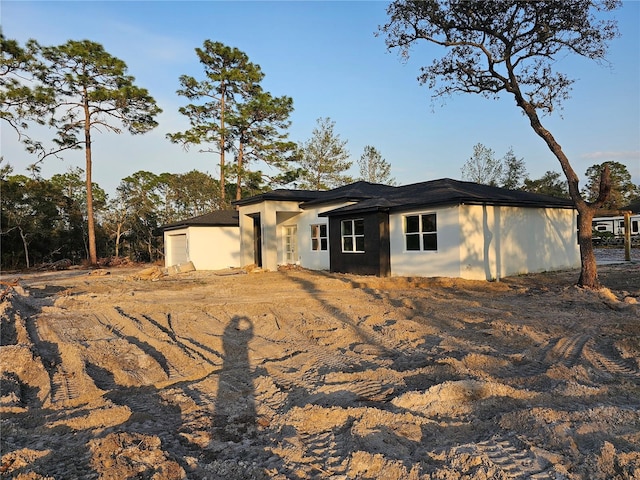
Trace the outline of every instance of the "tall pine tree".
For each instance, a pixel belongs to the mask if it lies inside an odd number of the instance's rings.
[[[313,130],[311,138],[300,146],[301,181],[299,187],[304,189],[317,190],[325,190],[335,188],[352,182],[353,180],[350,176],[344,173],[351,167],[352,163],[349,159],[349,153],[346,148],[347,140],[343,141],[338,134],[334,133],[335,122],[327,117],[317,119],[317,127]]]
[[[28,150],[38,154],[41,160],[51,155],[57,155],[66,150],[82,148],[85,152],[85,173],[89,258],[90,264],[97,264],[92,173],[92,132],[97,131],[108,131],[119,134],[124,129],[133,134],[142,134],[158,126],[155,117],[162,112],[146,89],[136,86],[133,77],[128,74],[125,62],[111,55],[99,44],[88,40],[78,41],[71,40],[61,46],[43,47],[33,43],[42,61],[35,75],[40,83],[49,93],[50,97],[47,101],[49,108],[48,124],[56,130],[55,147],[48,149],[40,141],[28,141]]]

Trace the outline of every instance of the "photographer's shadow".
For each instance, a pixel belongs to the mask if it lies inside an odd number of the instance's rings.
[[[255,399],[255,392],[253,382],[253,375],[249,359],[248,346],[253,336],[253,325],[250,319],[246,317],[234,316],[224,330],[223,337],[224,363],[220,373],[213,420],[213,428],[215,436],[222,441],[240,442],[244,438],[255,437],[257,429]]]

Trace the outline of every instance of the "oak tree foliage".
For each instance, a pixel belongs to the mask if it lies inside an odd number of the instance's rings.
[[[515,154],[512,146],[504,156],[502,160],[502,175],[500,185],[501,187],[513,190],[518,190],[523,188],[525,182],[528,177],[525,163],[523,158],[518,158]]]
[[[570,198],[566,181],[560,173],[552,171],[546,171],[542,177],[538,179],[525,179],[523,187],[524,191],[562,198]]]
[[[614,161],[609,161],[594,165],[587,169],[586,173],[587,183],[582,194],[590,201],[594,201],[598,197],[599,191],[599,185],[603,170],[607,166],[610,172],[611,186],[611,192],[607,200],[603,203],[602,208],[608,210],[620,210],[625,208],[634,200],[640,197],[640,185],[633,184],[631,175],[625,165]]]
[[[434,97],[440,98],[459,93],[478,94],[494,100],[504,94],[510,95],[528,119],[533,130],[543,140],[559,162],[568,182],[569,193],[579,214],[579,242],[582,267],[578,285],[591,288],[600,288],[591,238],[591,221],[595,211],[603,205],[609,195],[610,185],[607,167],[603,171],[597,197],[590,201],[583,197],[578,186],[579,178],[557,140],[542,124],[541,117],[550,114],[568,98],[574,79],[557,69],[562,64],[556,61],[567,54],[574,54],[605,64],[608,42],[618,35],[616,21],[603,18],[604,14],[621,6],[620,0],[553,0],[530,1],[512,0],[490,1],[444,0],[395,0],[388,8],[389,21],[378,30],[385,35],[388,49],[397,49],[407,59],[414,44],[425,42],[442,47],[444,54],[422,68],[418,80],[432,89]]]

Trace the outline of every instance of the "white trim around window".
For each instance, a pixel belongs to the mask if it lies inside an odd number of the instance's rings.
[[[328,250],[328,245],[327,224],[310,224],[311,230],[311,251],[324,251]]]
[[[364,219],[360,218],[361,219],[350,219],[341,221],[341,237],[342,253],[365,253],[364,246]]]
[[[437,251],[437,225],[435,213],[420,213],[416,214],[404,215],[403,220],[405,243],[404,247],[406,252],[417,251]]]

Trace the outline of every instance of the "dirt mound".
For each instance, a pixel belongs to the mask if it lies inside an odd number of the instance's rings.
[[[597,293],[573,287],[577,271],[515,277],[492,283],[448,279],[358,277],[291,268],[257,274],[199,271],[160,276],[156,267],[105,269],[105,274],[76,271],[39,272],[4,285],[0,314],[1,478],[36,479],[61,478],[238,479],[632,479],[640,477],[640,264],[600,267],[600,277],[607,288]]]

